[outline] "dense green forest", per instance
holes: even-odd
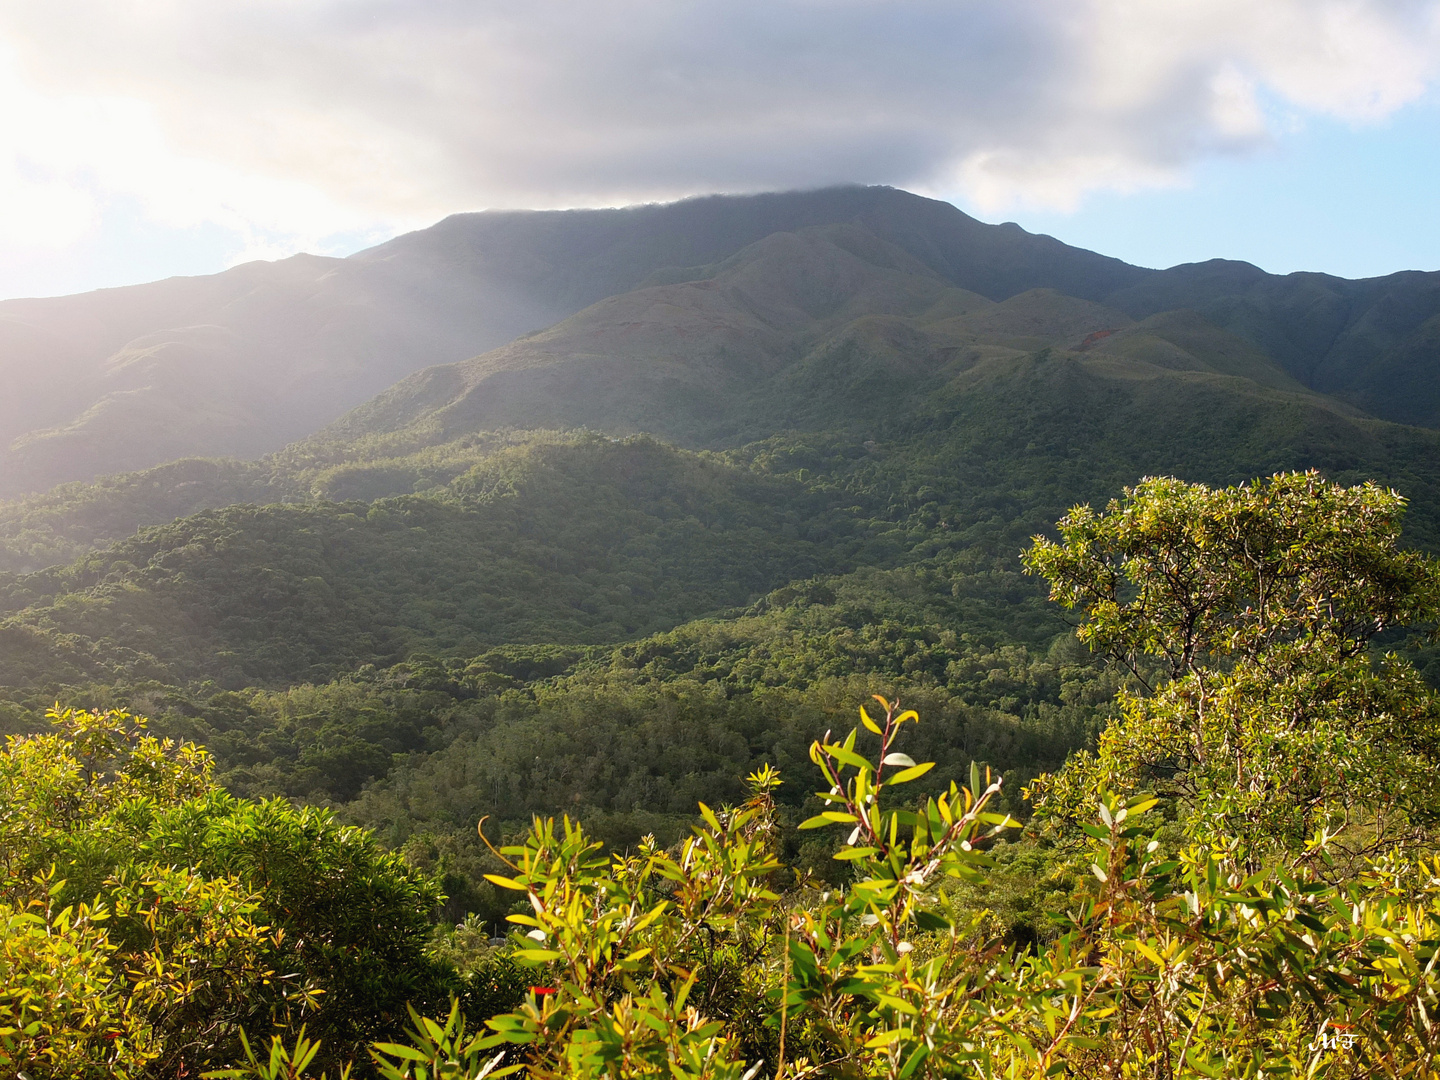
[[[446,1075],[753,1077],[768,1064],[774,1076],[1325,1075],[1435,1076],[1439,868],[1429,861],[1440,808],[1440,700],[1406,659],[1372,653],[1376,636],[1440,617],[1440,562],[1398,544],[1404,500],[1376,484],[1342,488],[1310,472],[1223,489],[1150,479],[1099,513],[1080,506],[1027,548],[1023,562],[1078,625],[1043,649],[949,628],[968,599],[958,579],[945,600],[929,567],[860,571],[783,587],[733,618],[707,619],[621,646],[509,646],[470,659],[417,658],[318,687],[187,696],[153,686],[164,727],[188,725],[218,751],[158,736],[124,710],[52,710],[50,733],[10,737],[0,758],[3,950],[0,1052],[27,1077],[210,1075],[271,1080],[364,1071],[397,1080]],[[389,772],[344,803],[345,767],[398,731]],[[268,789],[336,803],[337,812],[264,796]],[[1015,622],[1017,635],[1045,636],[1040,612]],[[873,689],[903,682],[909,709]],[[1043,768],[996,774],[986,759]]]
[[[258,460],[186,459],[0,503],[0,915],[7,923],[0,1002],[0,1056],[30,1077],[190,1077],[222,1066],[243,1077],[500,1075],[522,1064],[535,1076],[1091,1076],[1432,1075],[1435,914],[1436,706],[1434,551],[1440,550],[1440,431],[1385,421],[1316,389],[1289,300],[1363,296],[1357,283],[1254,279],[1225,263],[1206,288],[1079,253],[1107,287],[1066,296],[1024,259],[989,293],[902,229],[823,220],[641,275],[619,294],[576,292],[562,321],[474,359],[422,370],[311,436]],[[1341,359],[1358,371],[1415,330],[1336,323]],[[1368,1059],[1337,1053],[1335,1032],[1362,1032]]]

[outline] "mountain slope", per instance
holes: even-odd
[[[1440,428],[1440,272],[1406,272],[1354,281],[1313,273],[1272,276],[1249,264],[1214,260],[1162,270],[1105,298],[1105,302],[1139,318],[1175,308],[1192,308],[1210,321],[1252,342],[1309,388],[1341,398],[1387,420]]]
[[[1299,395],[1318,408],[1345,411],[1345,407],[1313,394],[1250,344],[1192,312],[1163,313],[1138,324],[1120,310],[1048,289],[1030,289],[999,301],[953,286],[920,261],[856,223],[774,234],[742,250],[703,279],[636,290],[603,300],[555,326],[473,359],[416,373],[296,449],[320,454],[370,449],[407,450],[501,427],[540,428],[590,427],[615,432],[649,431],[691,446],[728,447],[790,429],[833,430],[868,428],[876,408],[903,411],[975,368],[1049,349],[1107,363],[1232,377],[1243,394],[1264,387]]]
[[[0,470],[0,497],[189,456],[258,456],[307,435],[414,370],[469,357],[551,324],[606,297],[655,281],[679,281],[775,232],[860,219],[950,280],[998,297],[1043,285],[1088,295],[1129,284],[1142,270],[1009,227],[983,225],[951,206],[888,188],[855,188],[750,197],[715,197],[615,210],[462,214],[343,260],[299,256],[276,263],[249,263],[216,276],[177,279],[68,297],[0,302]]]

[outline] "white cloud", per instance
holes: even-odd
[[[1261,148],[1307,114],[1371,123],[1426,94],[1440,62],[1440,0],[636,0],[0,0],[0,198],[0,241],[66,244],[93,226],[98,206],[115,195],[138,197],[156,220],[172,225],[213,223],[249,239],[253,252],[317,245],[338,232],[418,224],[459,208],[611,204],[715,190],[744,191],[848,181],[883,182],[967,198],[996,212],[1017,204],[1069,208],[1093,190],[1179,184],[1196,160]]]

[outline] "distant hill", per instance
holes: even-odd
[[[252,263],[209,277],[183,278],[62,298],[0,302],[0,493],[0,498],[189,456],[261,456],[320,428],[412,371],[477,355],[531,331],[542,329],[602,299],[646,284],[694,277],[765,236],[816,225],[860,221],[948,281],[1000,298],[1029,288],[1050,287],[1086,297],[1130,284],[1144,275],[1131,266],[1007,226],[985,226],[948,205],[890,189],[850,187],[803,193],[694,199],[674,204],[611,210],[463,214],[343,260],[300,256],[274,263]]]
[[[195,456],[257,458],[313,433],[411,373],[489,353],[486,398],[513,400],[539,347],[561,348],[609,314],[593,312],[579,323],[555,326],[607,298],[698,295],[652,290],[744,276],[736,255],[776,236],[807,236],[831,228],[884,248],[894,272],[999,302],[1038,288],[1098,304],[1140,321],[1170,311],[1192,311],[1255,347],[1295,380],[1381,418],[1428,426],[1440,426],[1440,274],[1406,273],[1356,282],[1316,274],[1268,275],[1247,264],[1218,261],[1152,272],[1007,225],[984,225],[950,205],[888,188],[841,187],[812,192],[695,198],[672,204],[610,210],[464,213],[343,260],[300,255],[277,263],[252,263],[218,274],[51,299],[0,302],[0,498]],[[433,404],[454,396],[456,372],[427,373],[420,396]],[[697,342],[665,340],[663,322],[647,316],[645,347],[653,357]],[[789,281],[782,286],[822,332],[833,314],[811,309]],[[713,416],[690,441],[714,442],[733,422]],[[545,338],[500,356],[491,351],[538,330]],[[682,398],[713,390],[656,376]],[[766,250],[768,270],[785,269],[777,252],[778,239]],[[882,306],[869,314],[919,317],[913,305],[895,313]],[[412,384],[379,407],[383,413],[418,388]],[[553,413],[565,413],[564,387],[556,383]],[[847,311],[852,321],[864,314],[862,297]],[[897,357],[909,347],[895,339],[885,349]],[[751,268],[749,286],[764,287]]]
[[[1405,272],[1355,281],[1314,273],[1270,275],[1249,264],[1216,259],[1157,272],[1106,297],[1106,302],[1138,318],[1185,307],[1255,344],[1307,387],[1339,398],[1384,419],[1430,427],[1440,426],[1440,273]]]
[[[584,426],[615,432],[647,431],[693,446],[729,447],[789,429],[827,430],[870,425],[876,407],[902,409],[977,367],[1043,350],[1240,378],[1272,389],[1310,393],[1259,349],[1192,312],[1165,313],[1138,324],[1122,311],[1047,288],[1026,290],[999,301],[958,287],[904,249],[853,223],[771,234],[692,281],[641,288],[608,298],[561,322],[477,358],[416,373],[334,424],[297,449],[343,444],[413,448],[495,428],[562,428]]]
[[[120,380],[75,418],[15,438],[3,465],[16,489],[103,469],[111,474],[0,504],[0,684],[31,689],[130,679],[279,687],[426,652],[450,656],[515,643],[607,644],[657,632],[815,574],[983,560],[1006,582],[1024,540],[1079,500],[1102,501],[1146,473],[1226,484],[1282,469],[1317,467],[1338,480],[1383,479],[1411,497],[1410,540],[1440,548],[1440,431],[1375,418],[1392,383],[1362,374],[1394,368],[1423,384],[1427,274],[1356,283],[1302,274],[1280,279],[1232,262],[1148,272],[1009,227],[981,225],[950,206],[888,189],[845,189],[610,211],[461,216],[346,260],[297,259],[127,290],[0,306],[12,332],[24,311],[68,335],[72,405]],[[87,384],[83,349],[134,334]],[[159,342],[144,326],[193,317],[219,320]],[[422,367],[340,416],[353,399],[447,349],[452,362]],[[64,412],[32,377],[37,403],[27,419],[47,423]],[[1018,594],[1006,584],[984,618],[999,626]],[[1313,384],[1343,377],[1358,389],[1323,394]],[[475,340],[496,346],[466,357]]]

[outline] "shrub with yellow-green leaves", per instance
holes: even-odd
[[[121,712],[55,710],[50,733],[9,737],[0,758],[0,904],[7,926],[0,998],[0,1065],[13,1066],[35,1080],[89,1075],[169,1078],[236,1061],[247,1033],[261,1040],[306,1026],[324,1037],[323,1061],[331,1064],[362,1053],[370,1040],[402,1031],[408,1001],[427,1009],[442,1007],[460,986],[450,969],[426,956],[430,914],[440,894],[436,883],[379,848],[367,832],[342,826],[326,811],[236,799],[215,787],[209,755],[194,745],[155,739],[141,720]]]
[[[1008,948],[947,905],[941,882],[958,876],[983,884],[990,859],[979,848],[1014,823],[985,809],[1000,785],[975,772],[971,785],[907,807],[894,789],[926,770],[895,749],[895,735],[914,715],[889,707],[878,729],[878,753],[863,754],[859,728],[841,740],[814,744],[831,808],[805,824],[849,830],[840,854],[856,871],[845,890],[781,894],[772,846],[774,773],[756,774],[752,800],[734,811],[709,812],[677,854],[650,849],[608,861],[573,822],[539,822],[527,843],[501,849],[514,871],[496,882],[527,895],[531,912],[512,917],[536,942],[515,955],[536,967],[536,989],[520,1011],[492,1019],[474,1051],[509,1049],[495,1076],[518,1070],[537,1077],[945,1076],[1246,1077],[1272,1076],[1433,1076],[1440,1035],[1431,1025],[1440,1003],[1435,947],[1440,938],[1440,868],[1384,861],[1345,885],[1331,885],[1302,867],[1245,874],[1241,841],[1165,854],[1152,833],[1154,800],[1101,796],[1085,829],[1090,882],[1057,917],[1055,940],[1032,952]],[[761,1022],[775,1035],[763,1060],[754,1054],[753,1014],[702,1009],[711,954],[758,935],[754,978],[767,1003]]]
[[[42,896],[15,904],[0,902],[0,1073],[29,1075],[34,1080],[68,1078],[134,1077],[152,1056],[148,1027],[130,1006],[111,962],[114,949],[102,927],[108,912],[85,905],[55,910],[44,879],[40,881]]]

